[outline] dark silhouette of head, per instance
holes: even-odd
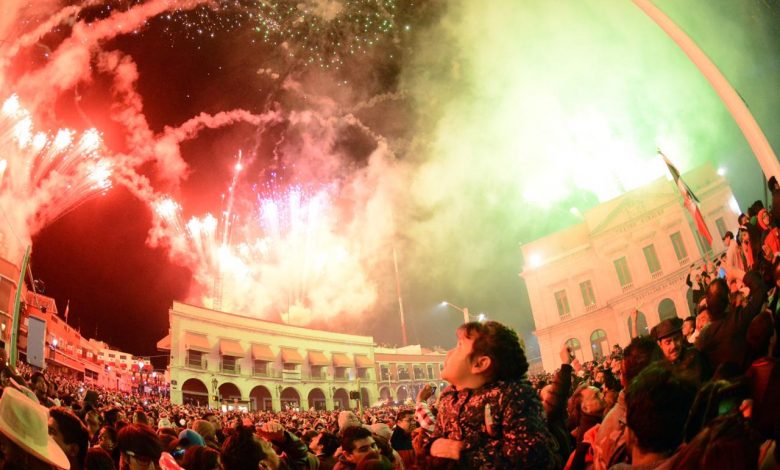
[[[728,286],[725,280],[721,278],[717,278],[708,285],[706,292],[706,298],[707,308],[713,320],[719,320],[725,317],[729,303],[729,291]]]

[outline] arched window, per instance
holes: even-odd
[[[578,339],[574,338],[571,338],[564,343],[570,350],[574,354],[575,358],[579,360],[581,363],[584,362],[584,359],[582,350],[581,345]]]
[[[659,304],[658,310],[659,314],[659,318],[661,322],[667,319],[674,318],[678,317],[675,303],[670,299],[665,297]]]
[[[609,349],[609,345],[607,340],[607,336],[604,330],[598,329],[591,334],[590,339],[591,347],[593,355],[593,360],[600,360],[608,353]]]
[[[646,317],[644,313],[638,310],[637,315],[637,325],[636,334],[634,334],[633,327],[633,321],[631,313],[628,317],[627,324],[629,333],[629,337],[633,338],[640,336],[645,336],[649,335],[649,331],[647,322]]]

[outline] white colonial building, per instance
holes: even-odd
[[[260,320],[253,317],[217,311],[175,302],[169,311],[170,334],[158,342],[158,349],[170,352],[170,393],[173,404],[194,403],[216,407],[256,410],[279,410],[283,408],[345,409],[353,407],[349,393],[359,396],[362,406],[370,406],[380,399],[377,375],[379,370],[373,337],[330,332]],[[414,377],[385,377],[385,398],[408,397],[406,388],[426,380],[436,383],[444,354],[424,351],[418,346],[414,353],[381,349],[382,364],[389,368],[401,363],[410,370],[415,366],[425,371],[425,375],[416,372]]]
[[[728,230],[736,232],[739,209],[728,183],[708,164],[682,176],[700,200],[700,208],[713,238],[712,248],[700,237],[682,204],[678,189],[670,180],[662,178],[584,212],[581,223],[521,246],[525,266],[520,274],[527,286],[544,368],[549,372],[560,366],[559,351],[567,343],[582,362],[609,354],[613,344],[627,345],[631,338],[631,311],[640,310],[637,323],[639,333],[644,334],[663,319],[675,316],[683,318],[690,315],[685,280],[692,263],[702,261],[704,252],[719,252],[725,249],[721,237]]]

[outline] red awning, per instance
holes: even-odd
[[[275,360],[275,357],[268,345],[252,344],[252,352],[253,360],[259,360],[263,361],[272,362]]]
[[[300,354],[297,349],[285,348],[281,348],[282,356],[283,363],[302,364],[303,362],[303,358]]]
[[[348,367],[352,366],[352,362],[346,354],[342,353],[333,353],[332,355],[333,361],[333,365],[337,367]]]
[[[224,356],[237,357],[243,357],[245,353],[241,347],[238,341],[225,339],[220,339],[220,355]]]
[[[325,366],[329,365],[329,361],[323,352],[317,351],[308,351],[308,357],[310,365],[315,366]]]
[[[169,333],[168,335],[163,338],[159,341],[157,343],[157,347],[158,351],[170,351],[171,349],[171,337]]]
[[[204,335],[194,333],[186,332],[185,335],[185,350],[191,350],[198,351],[206,353],[210,352],[211,349],[209,345],[207,337]]]
[[[374,366],[374,363],[368,356],[364,355],[360,355],[356,354],[355,356],[355,360],[357,368],[370,368]]]

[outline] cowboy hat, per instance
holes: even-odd
[[[29,454],[43,461],[62,469],[69,470],[71,465],[66,455],[53,438],[48,435],[48,409],[34,402],[21,392],[11,387],[6,387],[0,399],[0,432],[6,437]]]

